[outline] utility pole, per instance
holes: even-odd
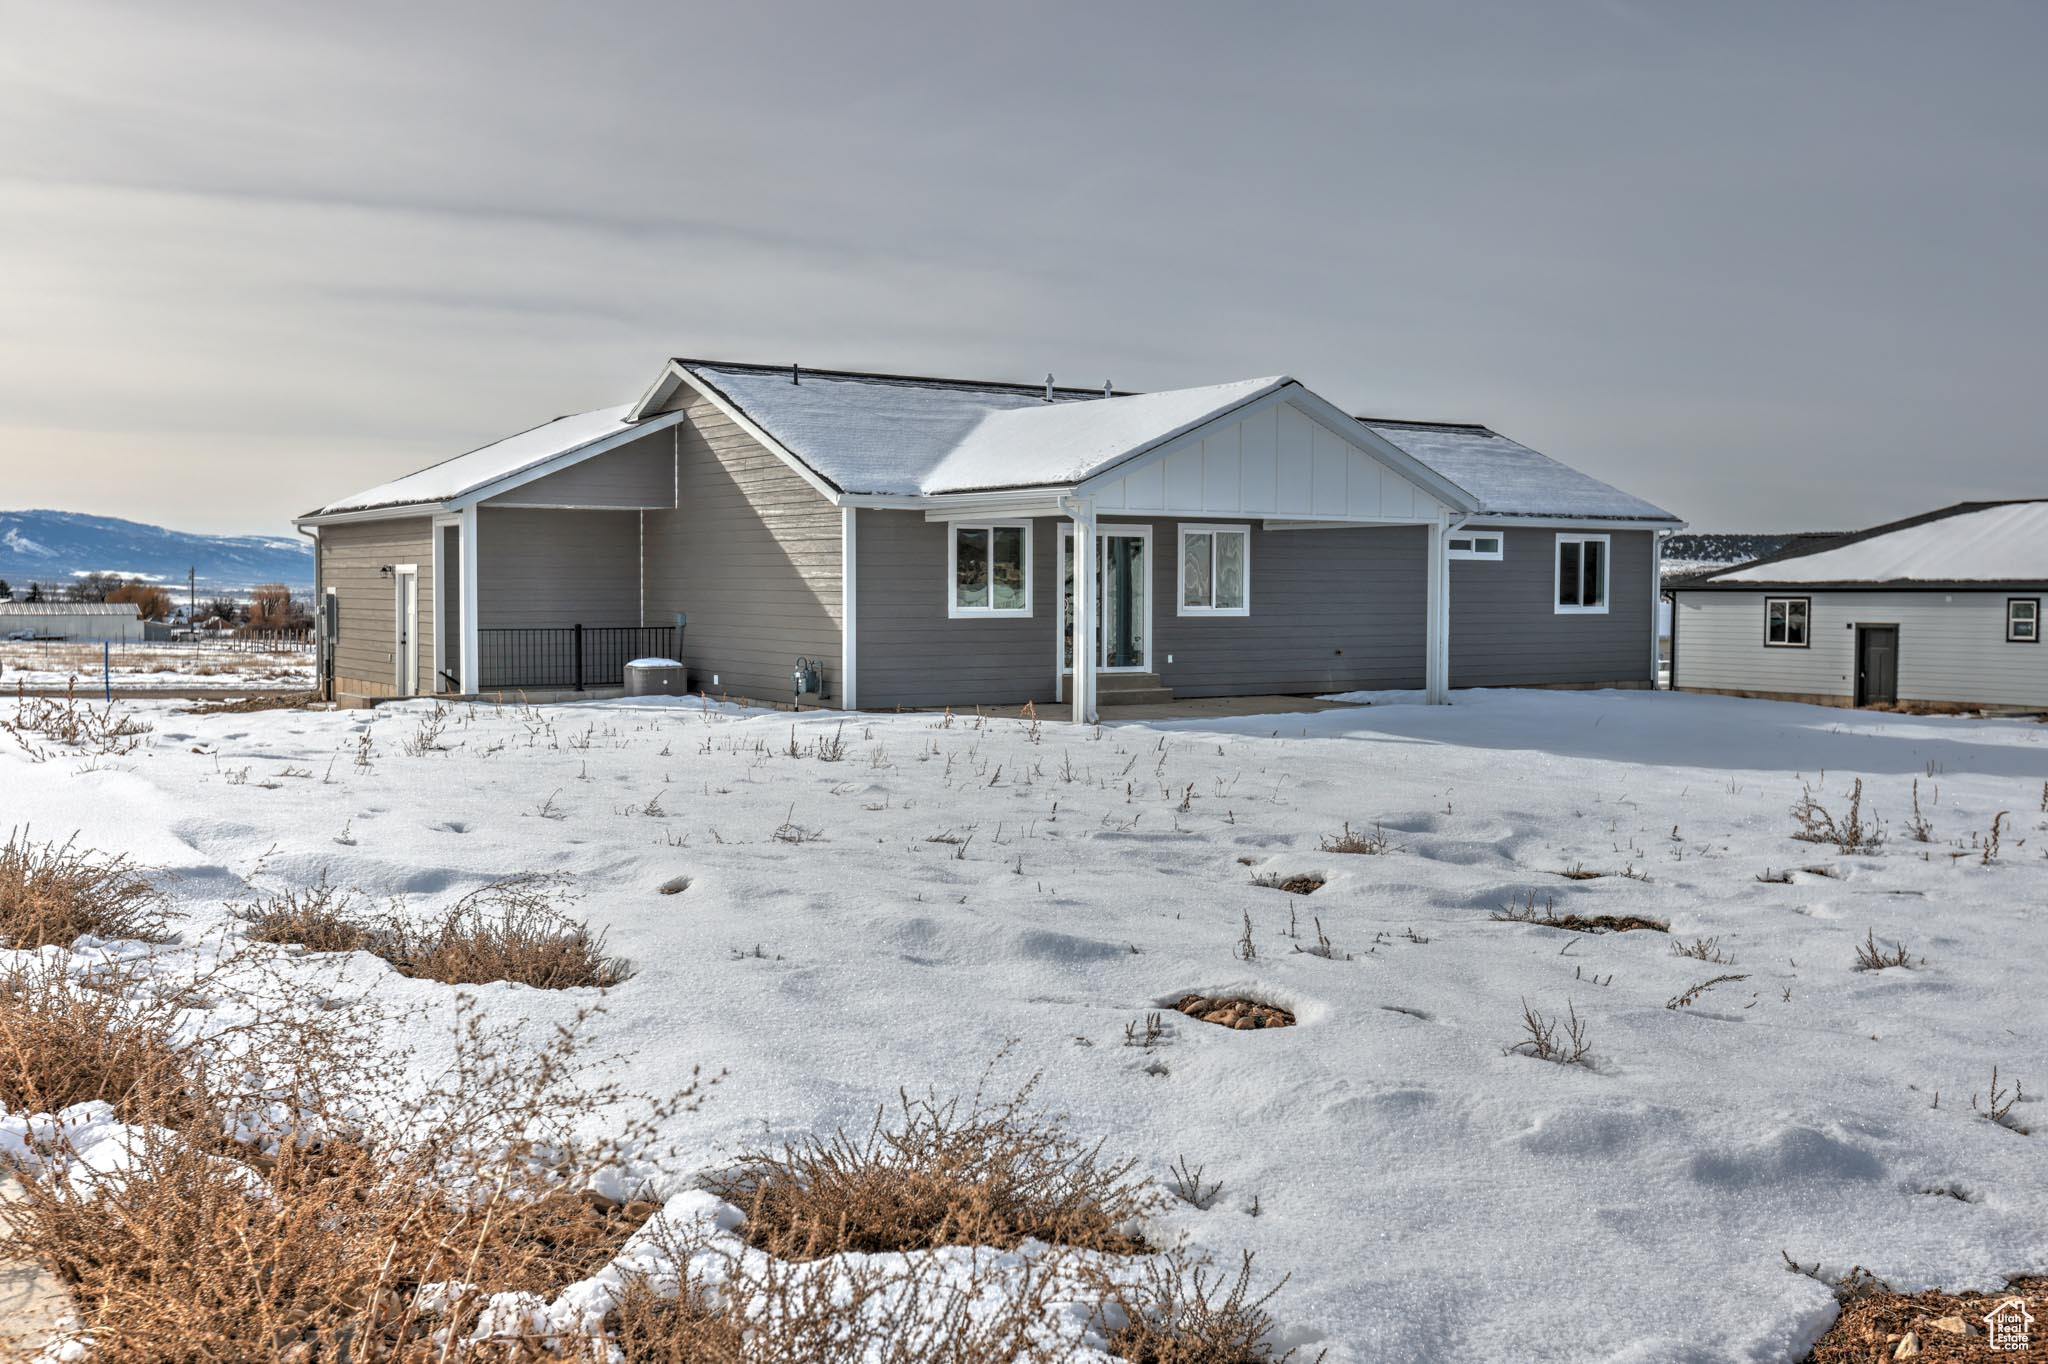
[[[190,566],[188,570],[188,629],[196,629],[197,622],[196,615],[196,566]]]

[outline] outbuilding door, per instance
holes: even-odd
[[[406,565],[395,568],[396,605],[395,694],[399,696],[412,696],[418,692],[418,573],[416,565]]]
[[[1897,699],[1897,673],[1898,629],[1896,625],[1858,625],[1857,630],[1857,677],[1856,704],[1860,706],[1894,703]]]

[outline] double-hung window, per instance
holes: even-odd
[[[1179,530],[1180,594],[1178,608],[1179,615],[1221,615],[1240,616],[1249,615],[1249,526],[1185,524]]]
[[[1807,648],[1810,644],[1810,598],[1767,597],[1765,601],[1766,613],[1766,647]]]
[[[1557,613],[1606,613],[1609,608],[1609,536],[1605,534],[1584,534],[1562,533],[1556,538],[1555,609]]]
[[[1483,560],[1501,560],[1504,556],[1504,538],[1500,532],[1472,532],[1449,536],[1446,541],[1448,557],[1452,559]]]
[[[2006,605],[2006,642],[2038,642],[2040,638],[2040,598],[2008,598]]]
[[[1031,539],[1029,523],[952,523],[948,573],[950,577],[949,616],[956,618],[997,617],[1023,617],[1031,615]]]

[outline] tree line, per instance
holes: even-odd
[[[81,575],[68,584],[28,583],[19,600],[24,603],[134,604],[145,621],[169,621],[180,615],[180,604],[166,585],[120,575],[94,572]],[[218,593],[197,603],[192,623],[199,625],[244,626],[257,629],[286,629],[307,627],[312,618],[308,602],[281,582],[254,586],[246,602]],[[16,600],[13,589],[7,581],[0,578],[0,601]]]

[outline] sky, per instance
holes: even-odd
[[[214,532],[283,532],[293,514],[560,414],[632,400],[672,355],[1163,389],[1285,371],[1353,412],[1483,422],[1713,530],[1860,526],[1970,497],[2048,495],[2048,453],[2035,396],[2048,375],[2048,6],[2037,4],[1238,3],[969,5],[584,3],[0,3],[0,508],[54,507]]]

